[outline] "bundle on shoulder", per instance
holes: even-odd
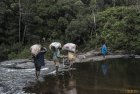
[[[41,47],[43,47],[39,44],[35,44],[30,47],[31,54],[35,56],[41,51]]]

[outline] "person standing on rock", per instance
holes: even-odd
[[[106,58],[107,51],[107,48],[105,42],[102,43],[101,52],[104,59]]]
[[[58,70],[60,62],[59,61],[60,57],[61,43],[59,42],[52,42],[49,46],[49,47],[52,52],[52,58],[56,68],[56,72],[58,72]]]
[[[76,44],[72,43],[67,43],[63,46],[62,50],[66,50],[68,52],[67,57],[70,65],[69,68],[73,67],[74,62],[75,64],[76,54]]]
[[[37,55],[33,55],[34,62],[35,68],[36,72],[35,70],[36,74],[36,78],[38,79],[40,75],[40,71],[42,66],[45,66],[44,55],[46,53],[47,49],[45,47],[41,47],[40,51]]]
[[[56,71],[58,71],[58,69],[60,62],[59,64],[60,54],[60,49],[62,48],[55,48],[53,45],[52,48],[53,54],[52,52],[53,56],[52,54],[53,58],[52,56],[53,59],[54,65],[55,63]]]
[[[68,51],[68,58],[70,65],[70,67],[73,67],[73,63],[75,62],[76,56],[76,52]]]

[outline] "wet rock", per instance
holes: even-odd
[[[104,59],[101,54],[100,50],[93,50],[85,53],[79,54],[78,54],[75,62],[78,63],[87,62],[91,61],[91,62],[104,60]],[[117,58],[140,58],[139,55],[135,55],[134,52],[129,54],[128,53],[127,55],[125,50],[117,50],[113,52],[109,49],[108,50],[108,55],[107,53],[106,59]]]
[[[135,58],[140,58],[140,55],[135,55]]]
[[[19,60],[15,60],[0,62],[0,90],[1,94],[24,94],[24,90],[21,90],[25,87],[32,84],[32,83],[36,83],[35,74],[34,62],[33,64],[31,61],[32,60],[24,59],[17,59]],[[44,77],[55,70],[54,64],[50,61],[48,61],[44,67],[42,67],[41,71],[41,75],[39,76]]]
[[[81,56],[89,57],[93,56],[97,56],[101,55],[100,51],[97,51],[94,50],[81,54]],[[80,55],[79,54],[79,56],[80,56]]]
[[[76,63],[83,63],[83,62],[94,62],[94,61],[101,61],[101,60],[104,60],[104,58],[102,56],[97,56],[91,51],[91,53],[90,52],[88,54],[85,55],[85,54],[82,55],[82,54],[78,55],[75,61]],[[114,54],[114,55],[106,55],[106,59],[112,59],[112,58],[140,58],[140,56],[139,55],[134,55],[134,54]],[[84,57],[84,58],[81,58],[81,57]],[[89,54],[90,53],[90,54]],[[87,55],[87,56],[86,55]]]
[[[118,50],[114,51],[114,54],[118,55],[125,54],[126,54],[126,51],[122,50]]]
[[[24,62],[26,63],[18,64],[14,67],[21,68],[25,69],[34,68],[34,63],[32,62]]]

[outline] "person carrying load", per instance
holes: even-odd
[[[67,55],[69,63],[70,63],[70,67],[73,66],[74,61],[75,63],[76,55],[76,45],[72,43],[68,43],[64,45],[62,49],[63,50],[64,50],[68,51]]]
[[[37,80],[38,79],[40,74],[41,66],[45,66],[44,55],[46,53],[47,49],[46,48],[41,46],[42,45],[36,44],[32,46],[31,45],[30,51],[31,49],[31,53],[34,61],[35,70],[37,71],[35,71],[36,75]]]
[[[49,47],[52,51],[52,58],[56,68],[57,71],[59,66],[60,62],[59,64],[60,55],[61,43],[57,42],[52,42]]]

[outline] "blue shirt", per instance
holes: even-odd
[[[101,49],[101,53],[105,55],[107,52],[107,48],[105,44],[103,44]]]

